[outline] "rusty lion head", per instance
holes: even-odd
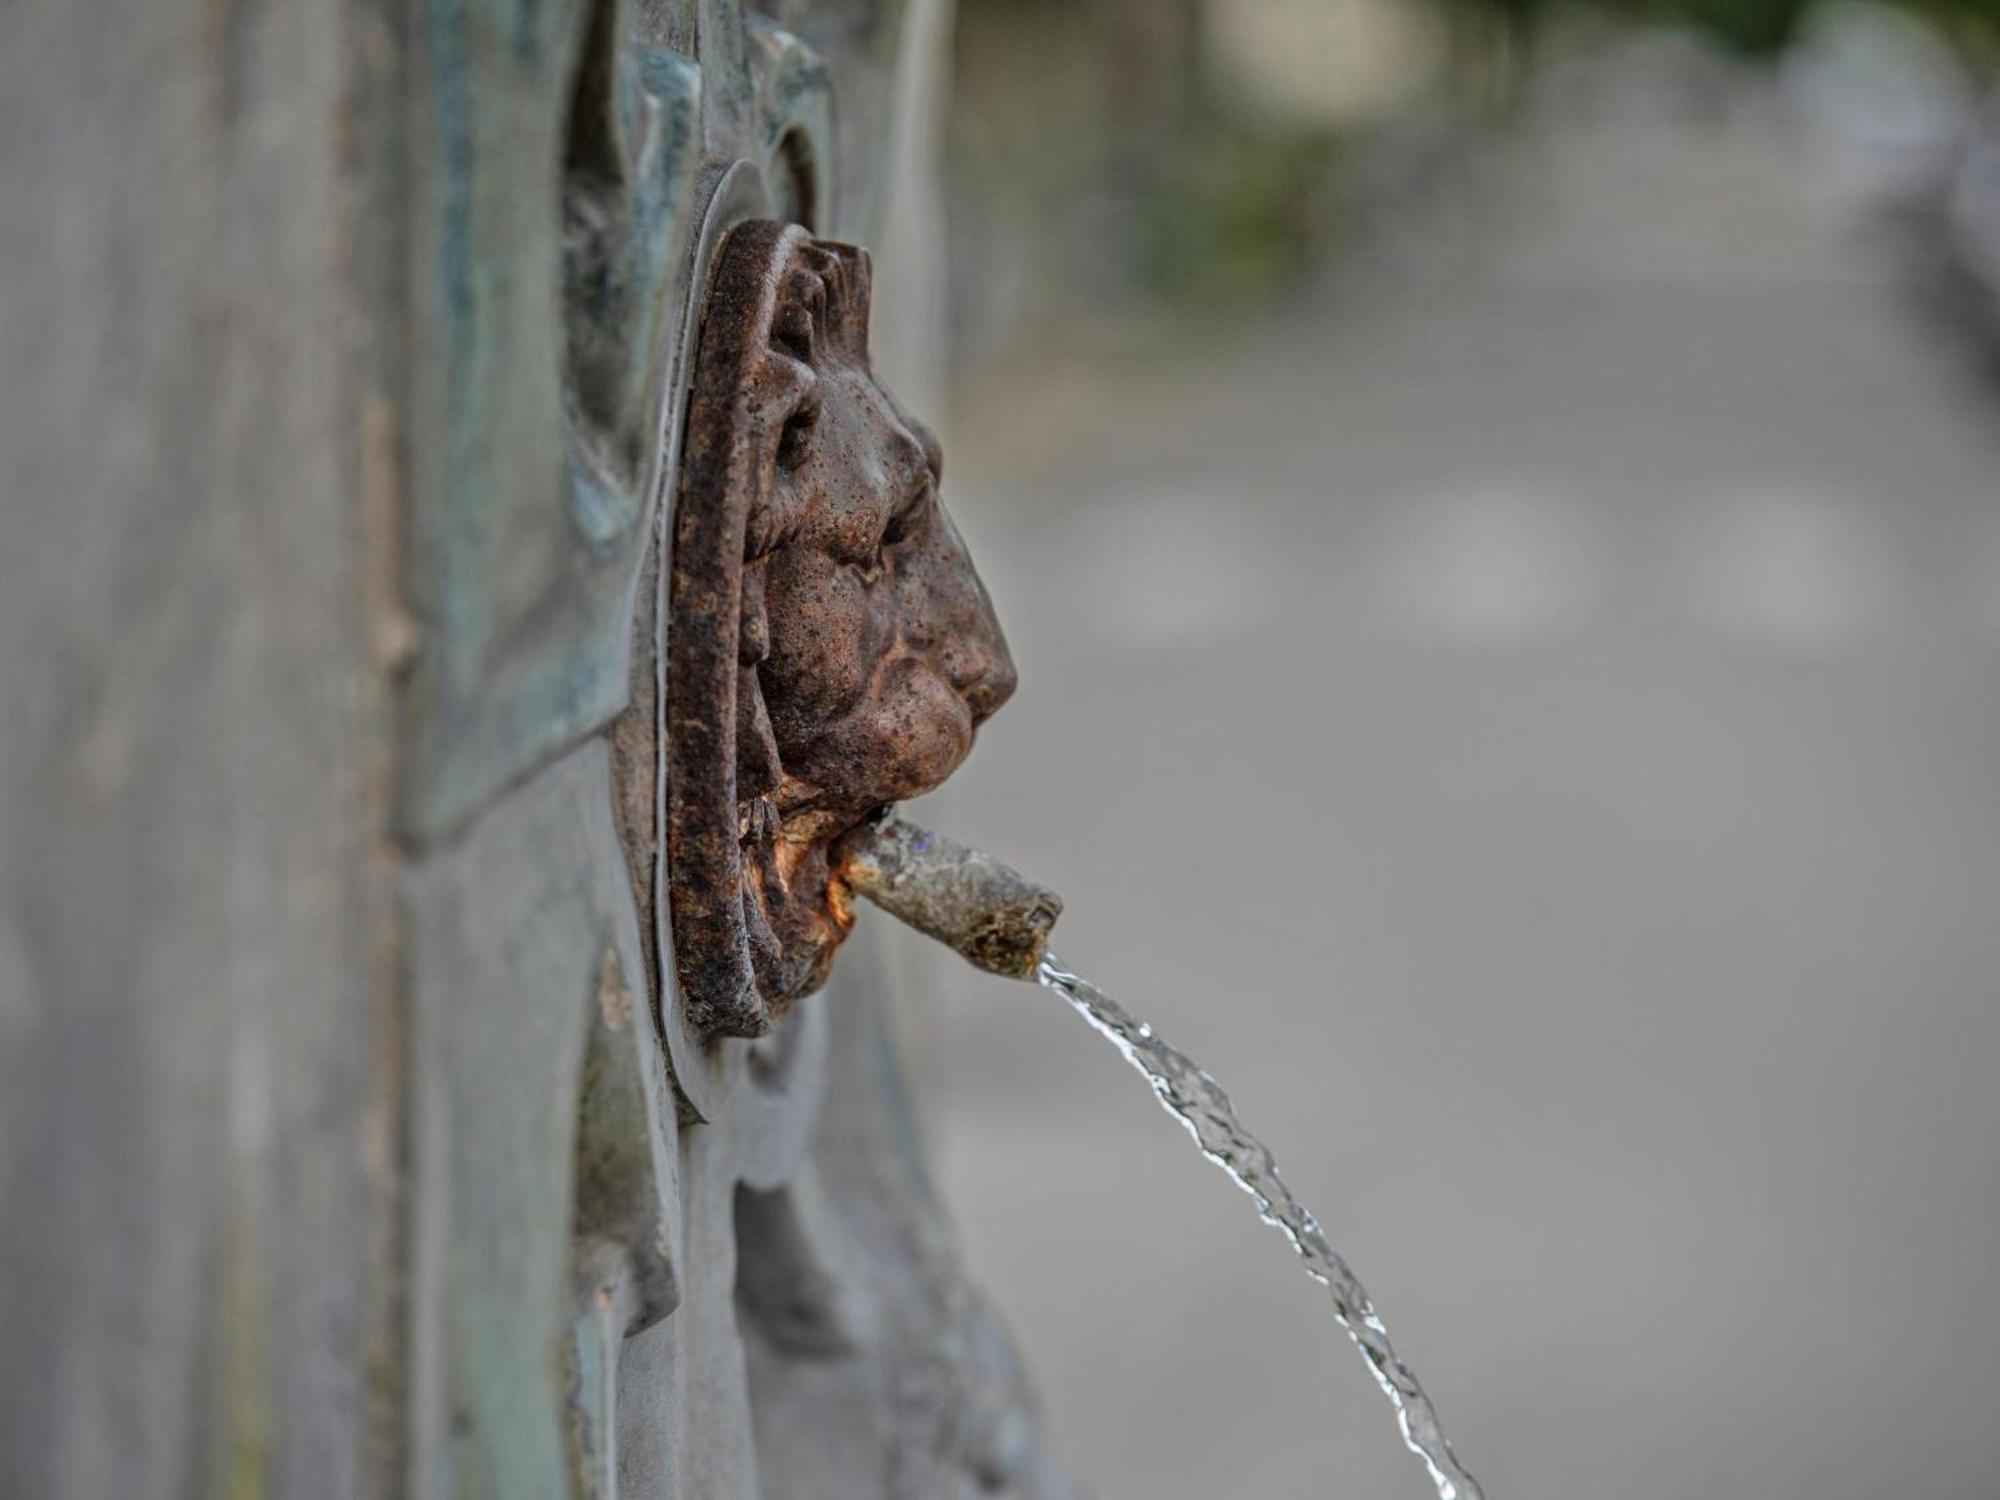
[[[830,846],[881,807],[934,789],[965,759],[978,726],[1013,693],[1016,674],[991,603],[939,498],[939,446],[875,378],[869,360],[870,260],[860,248],[817,241],[803,228],[756,220],[734,229],[718,255],[699,339],[673,523],[665,681],[667,867],[674,950],[690,1017],[706,1035],[757,1036],[822,981],[852,920],[830,892]]]

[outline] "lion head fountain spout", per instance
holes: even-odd
[[[860,894],[924,934],[944,943],[979,968],[1008,978],[1032,979],[1046,954],[1048,937],[1063,908],[1058,894],[988,855],[884,813],[843,839],[837,851],[836,905],[848,893]]]
[[[1148,1079],[1158,1100],[1287,1238],[1390,1398],[1406,1446],[1423,1462],[1441,1500],[1479,1500],[1481,1489],[1456,1458],[1426,1391],[1392,1346],[1364,1286],[1283,1181],[1269,1149],[1245,1127],[1215,1079],[1136,1016],[1046,951],[1061,900],[997,861],[896,819],[891,806],[939,785],[968,754],[976,728],[1012,694],[1015,672],[988,597],[938,500],[938,447],[874,378],[868,359],[869,260],[860,249],[817,242],[802,228],[753,219],[736,227],[718,254],[692,379],[672,536],[664,688],[668,900],[677,973],[695,1043],[762,1035],[825,979],[860,894],[995,974],[1035,981],[1063,998]],[[774,1217],[757,1238],[788,1297],[812,1277],[782,1257],[797,1227]],[[831,1348],[829,1313],[811,1347]]]
[[[737,226],[716,259],[694,368],[672,541],[665,698],[669,896],[677,967],[692,1021],[707,1035],[758,1036],[822,981],[853,919],[833,880],[833,847],[883,807],[935,788],[965,759],[978,726],[1012,695],[1016,674],[989,598],[939,500],[940,456],[935,439],[903,411],[871,371],[867,341],[871,263],[861,249],[818,241],[802,228],[758,220]]]

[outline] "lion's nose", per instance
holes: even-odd
[[[1016,668],[991,601],[955,525],[940,504],[921,555],[913,561],[911,579],[920,588],[921,602],[905,616],[906,638],[926,655],[965,705],[975,727],[999,709],[1013,695],[1018,681]]]
[[[967,681],[954,683],[971,714],[975,725],[985,721],[1011,698],[1018,686],[1018,673],[1009,651],[996,626],[993,638],[987,650],[966,655],[981,657],[983,667]]]
[[[1013,695],[1018,683],[1018,672],[992,602],[949,518],[944,527],[953,542],[948,555],[951,591],[958,595],[939,657],[945,675],[968,710],[975,728],[994,713]]]

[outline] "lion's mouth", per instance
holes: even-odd
[[[880,663],[865,704],[814,733],[804,745],[778,744],[780,771],[776,786],[737,805],[738,850],[744,871],[743,918],[762,994],[792,1001],[819,987],[855,919],[834,865],[834,846],[882,818],[893,805],[937,787],[971,750],[976,719],[971,707],[933,662],[899,652]]]
[[[819,940],[837,945],[852,927],[852,919],[837,894],[838,881],[830,873],[831,850],[850,835],[889,814],[890,804],[879,804],[861,813],[820,805],[814,798],[794,803],[797,810],[787,816],[781,796],[768,794],[746,801],[739,811],[739,847],[757,897],[745,901],[747,919],[768,931],[799,926],[802,915],[823,918],[829,930],[818,933]]]

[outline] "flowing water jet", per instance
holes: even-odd
[[[1483,1500],[1483,1490],[1457,1459],[1426,1390],[1396,1352],[1363,1284],[1283,1181],[1270,1149],[1243,1125],[1227,1095],[1209,1074],[1102,990],[1063,966],[1046,945],[1062,905],[1056,894],[991,857],[886,815],[848,838],[838,869],[839,899],[856,892],[990,972],[1035,980],[1064,999],[1147,1079],[1160,1102],[1193,1136],[1204,1155],[1254,1200],[1262,1218],[1286,1236],[1310,1277],[1328,1292],[1336,1319],[1363,1355],[1395,1411],[1403,1441],[1425,1466],[1441,1500]]]

